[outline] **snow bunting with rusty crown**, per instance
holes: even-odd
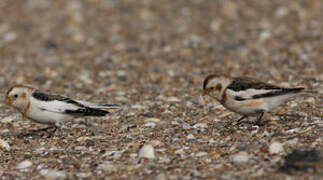
[[[249,116],[258,116],[256,123],[257,125],[261,125],[260,121],[264,113],[264,112],[268,112],[282,104],[292,97],[302,92],[304,89],[303,87],[287,88],[274,85],[255,80],[255,79],[244,77],[231,77],[223,75],[213,74],[206,77],[203,84],[203,96],[207,95],[215,99],[220,102],[223,106],[232,111],[243,116],[237,120],[238,124],[245,118]]]
[[[46,92],[42,92],[36,89],[26,86],[17,85],[10,88],[6,95],[6,103],[12,106],[22,113],[23,116],[29,119],[38,123],[51,125],[48,127],[37,131],[39,131],[54,128],[54,130],[52,133],[65,122],[77,117],[88,116],[104,116],[108,114],[110,110],[115,110],[121,108],[116,105],[101,104],[97,104],[84,101],[76,100],[71,99],[60,95],[50,94]]]

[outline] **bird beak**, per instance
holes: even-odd
[[[9,105],[11,104],[11,101],[9,97],[6,97],[5,99],[5,103]]]
[[[205,89],[202,91],[202,96],[205,96],[209,94],[209,90]]]

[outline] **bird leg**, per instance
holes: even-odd
[[[248,116],[243,116],[237,120],[237,125],[240,125],[241,121],[242,120],[246,118]]]
[[[246,118],[248,116],[243,116],[236,121],[238,123],[235,125],[240,125],[241,121],[242,120]],[[226,127],[230,126],[233,122],[233,121],[229,122],[224,126]]]
[[[258,117],[255,123],[254,124],[259,126],[263,126],[264,124],[264,122],[261,122],[261,120],[264,114],[264,112],[261,112]]]

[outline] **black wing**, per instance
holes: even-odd
[[[65,108],[67,107],[62,108],[52,107],[53,108],[44,106],[40,107],[41,110],[52,111],[70,114],[82,116],[104,116],[109,113],[109,111],[93,108],[83,105],[83,104],[71,99],[70,98],[58,95],[45,93],[38,90],[35,90],[32,94],[33,97],[41,101],[60,101],[69,104],[74,105],[74,107],[69,109]]]
[[[227,88],[232,90],[235,91],[243,91],[249,89],[258,89],[269,90],[273,90],[282,89],[281,87],[273,85],[256,80],[251,78],[245,77],[240,77],[236,78],[233,78],[232,82],[231,82]]]
[[[305,89],[303,88],[285,88],[258,81],[254,79],[245,77],[242,77],[238,78],[233,78],[232,82],[229,84],[227,88],[231,90],[236,92],[235,100],[239,101],[243,101],[249,99],[253,99],[264,98],[282,95],[296,93],[300,92]],[[263,90],[268,90],[268,92],[257,94],[255,94],[250,97],[244,97],[243,95],[239,96],[240,92],[242,95],[241,91],[247,91],[248,89]]]

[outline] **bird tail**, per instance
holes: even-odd
[[[304,90],[303,93],[308,94],[318,94],[319,92],[315,90]]]
[[[95,106],[91,108],[94,108],[102,110],[108,110],[106,111],[113,112],[118,111],[122,109],[122,107],[114,104],[98,104]]]
[[[304,92],[305,88],[303,87],[298,87],[296,88],[287,88],[282,91],[284,91],[288,93],[297,93]]]
[[[121,106],[120,106],[113,104],[98,104],[85,101],[77,100],[78,103],[83,104],[83,105],[94,109],[103,110],[111,112],[114,112],[119,110],[122,109]]]
[[[82,107],[84,108],[80,108],[76,110],[65,110],[65,113],[77,116],[104,116],[110,113],[109,111],[93,108],[87,107]]]

